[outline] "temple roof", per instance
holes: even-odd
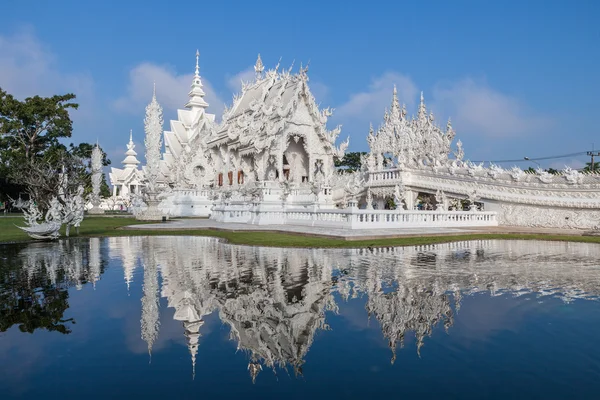
[[[292,75],[291,70],[279,72],[278,66],[262,75],[262,62],[259,58],[256,69],[256,78],[252,83],[243,84],[242,93],[234,98],[232,107],[224,112],[223,121],[214,134],[207,141],[209,145],[217,145],[225,142],[232,143],[238,141],[242,147],[254,147],[258,152],[269,145],[271,139],[277,134],[282,132],[289,123],[307,128],[307,132],[314,132],[319,138],[322,144],[327,151],[335,152],[335,142],[342,128],[338,127],[330,131],[326,127],[326,123],[331,113],[330,109],[320,110],[308,87],[307,68],[300,67],[300,71]]]

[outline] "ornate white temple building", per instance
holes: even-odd
[[[132,131],[130,131],[130,137],[125,154],[126,156],[122,163],[125,168],[121,169],[112,167],[109,176],[111,184],[113,189],[112,196],[120,200],[121,204],[128,204],[129,198],[133,195],[140,194],[143,186],[144,175],[142,171],[137,168],[140,162],[137,158],[137,154],[134,149],[135,147],[132,135]]]
[[[164,134],[164,151],[157,180],[161,192],[163,214],[171,216],[208,216],[219,221],[258,224],[294,224],[344,227],[349,229],[424,226],[476,226],[513,225],[588,229],[600,225],[600,175],[583,173],[567,168],[556,176],[540,169],[534,175],[516,167],[507,170],[493,164],[487,167],[463,160],[464,150],[459,140],[453,149],[454,130],[449,120],[444,129],[436,125],[433,114],[427,111],[423,95],[416,116],[409,118],[405,107],[400,105],[394,86],[390,109],[384,113],[383,124],[376,130],[371,129],[367,137],[370,151],[362,161],[362,170],[350,174],[335,170],[334,159],[343,157],[350,141],[335,145],[342,128],[327,129],[326,123],[333,110],[319,108],[309,89],[308,68],[301,67],[297,73],[277,67],[266,71],[259,54],[255,67],[255,80],[243,84],[242,91],[225,111],[220,122],[209,113],[199,69],[197,52],[195,70],[188,101]],[[144,170],[138,169],[131,137],[122,169],[113,168],[110,177],[116,194],[125,202],[145,183]]]

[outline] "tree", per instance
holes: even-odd
[[[362,164],[361,161],[361,156],[364,156],[368,153],[364,152],[347,152],[342,159],[335,159],[334,162],[335,167],[339,168],[343,168],[347,172],[353,172],[361,169]]]
[[[68,111],[78,108],[78,104],[71,101],[76,98],[74,94],[57,95],[49,97],[33,96],[20,101],[0,88],[0,178],[8,179],[19,187],[18,192],[28,192],[29,198],[35,200],[43,209],[52,197],[58,197],[61,179],[67,178],[69,190],[75,190],[76,186],[83,185],[88,194],[91,190],[90,160],[93,145],[86,143],[75,145],[71,143],[68,147],[61,143],[61,139],[68,138],[72,136],[72,122]],[[107,167],[110,163],[103,151],[103,165]],[[111,195],[107,185],[104,181],[104,194]]]
[[[600,173],[600,162],[594,162],[593,167],[592,169],[592,163],[590,162],[588,162],[584,168],[583,171],[586,172],[592,172]]]
[[[4,162],[10,163],[18,160],[22,156],[27,163],[53,146],[58,145],[60,138],[70,137],[72,133],[72,122],[68,110],[78,108],[78,104],[70,101],[76,98],[74,94],[57,95],[45,98],[39,96],[29,97],[21,102],[0,88],[0,152],[0,156]]]

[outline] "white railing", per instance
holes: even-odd
[[[296,225],[322,227],[333,227],[349,229],[390,229],[424,227],[457,227],[498,226],[497,212],[452,211],[415,211],[393,210],[371,210],[349,209],[320,210],[315,208],[295,208],[265,209],[256,204],[254,205],[221,205],[213,208],[211,218],[221,222],[232,222],[263,225]]]
[[[393,181],[401,179],[401,171],[398,169],[388,169],[390,170],[373,171],[368,173],[368,181],[370,182],[389,181]]]

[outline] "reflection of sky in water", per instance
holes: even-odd
[[[478,398],[486,397],[565,398],[595,398],[600,386],[600,353],[595,344],[600,334],[600,314],[597,301],[600,291],[600,245],[520,241],[483,241],[403,248],[348,250],[285,249],[231,246],[206,237],[153,237],[76,240],[47,244],[0,246],[0,391],[2,398],[42,396],[46,398],[172,397],[327,398],[417,397]]]

